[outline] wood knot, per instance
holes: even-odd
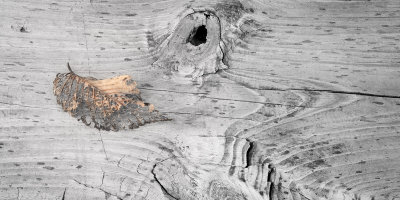
[[[223,51],[220,46],[221,38],[221,25],[218,17],[211,12],[202,11],[192,13],[184,17],[179,23],[167,41],[167,44],[162,47],[160,58],[152,65],[170,70],[175,74],[182,75],[182,77],[195,79],[203,75],[217,72],[218,70],[227,67],[222,63]]]

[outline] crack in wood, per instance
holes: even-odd
[[[256,145],[254,141],[250,141],[249,139],[246,139],[246,141],[249,146],[246,152],[246,164],[245,168],[247,168],[252,165],[252,158],[255,151],[255,147]]]
[[[103,186],[104,182],[105,174],[106,174],[103,169],[101,169],[103,174],[102,175],[101,185],[98,187],[101,188]]]
[[[376,97],[387,98],[391,98],[400,99],[400,96],[394,95],[386,95],[382,94],[366,93],[362,92],[346,91],[329,90],[315,89],[297,89],[294,88],[290,89],[287,90],[291,90],[313,92],[324,92],[338,94],[343,94],[356,95],[363,96]]]
[[[400,99],[400,96],[398,95],[391,95],[379,94],[362,92],[352,91],[347,91],[333,90],[319,89],[299,88],[289,88],[285,89],[275,88],[256,88],[249,86],[245,86],[251,89],[253,89],[263,91],[296,91],[315,92],[323,92],[335,94],[345,94],[352,95],[365,96],[374,97],[389,98]]]
[[[20,187],[17,187],[17,200],[20,200]]]
[[[75,179],[73,179],[76,183],[83,186],[88,188],[95,189],[99,190],[103,192],[107,195],[115,197],[119,200],[123,200],[124,199],[116,194],[111,193],[99,187],[95,187],[87,184],[85,183],[83,183]]]
[[[143,174],[139,172],[139,170],[141,166],[144,162],[144,160],[142,160],[138,165],[136,169],[136,172],[141,175],[143,175]]]
[[[275,187],[276,171],[276,169],[274,165],[273,164],[269,164],[268,168],[270,169],[268,173],[267,180],[267,185],[269,186],[268,190],[269,188],[269,200],[273,200],[275,193],[276,195]]]
[[[126,156],[127,155],[123,155],[118,161],[117,163],[117,167],[120,167],[121,162]]]
[[[106,160],[109,160],[108,157],[105,147],[102,136],[103,135],[99,132],[100,137],[100,141],[101,141],[104,154],[105,154]]]
[[[181,114],[182,115],[193,115],[209,117],[216,118],[220,118],[236,120],[245,120],[247,121],[260,122],[252,119],[250,119],[238,117],[220,116],[212,115],[211,114],[197,113],[181,112],[166,111],[164,112],[163,110],[163,113],[177,114],[177,115]]]
[[[67,188],[65,188],[63,193],[62,198],[61,200],[65,200],[65,197]]]
[[[157,177],[156,173],[154,172],[156,167],[157,167],[157,163],[156,162],[153,166],[153,167],[151,171],[152,174],[154,179],[160,187],[163,192],[163,193],[172,198],[176,200],[180,200],[174,196],[168,192],[168,191],[159,180]],[[160,163],[166,160],[166,159],[160,162]]]

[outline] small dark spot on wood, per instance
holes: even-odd
[[[135,13],[130,13],[126,14],[126,16],[132,17],[138,15]]]
[[[43,162],[37,162],[37,165],[45,165],[45,163]]]
[[[333,154],[341,154],[343,152],[339,151],[334,151]]]
[[[23,26],[18,30],[23,33],[28,33],[27,29]]]
[[[283,152],[282,155],[286,155],[290,153],[290,152],[291,151],[287,150]]]
[[[262,162],[265,163],[271,163],[273,161],[269,158],[267,158]]]
[[[173,150],[163,146],[159,146],[159,150],[160,149],[167,152],[172,153],[173,151]]]
[[[152,85],[148,83],[143,83],[145,84],[141,84],[141,87],[152,87],[150,88],[154,87]]]
[[[302,41],[302,43],[312,43],[314,41],[309,40],[306,40]]]
[[[307,164],[306,166],[312,169],[315,169],[319,166],[326,164],[325,161],[326,160],[321,159],[317,159],[319,160],[316,160]]]
[[[49,170],[54,170],[56,168],[49,166],[45,166],[42,168]]]

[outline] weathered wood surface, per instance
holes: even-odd
[[[0,37],[1,91],[0,100],[1,120],[0,143],[0,199],[258,199],[400,199],[400,140],[399,136],[400,116],[400,2],[396,0],[346,1],[299,1],[293,0],[273,1],[259,0],[238,2],[161,0],[69,1],[0,0]],[[156,109],[167,114],[172,121],[154,123],[132,130],[113,132],[100,131],[86,126],[62,111],[53,94],[53,81],[57,73],[65,73],[68,61],[79,75],[101,79],[126,74],[138,82],[143,98],[155,105]],[[182,74],[152,64],[164,55],[168,39],[182,19],[196,10],[215,10],[222,24],[221,37],[230,47],[225,49],[224,62],[230,67],[193,81],[187,77],[187,70]]]

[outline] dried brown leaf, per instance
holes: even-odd
[[[132,80],[130,76],[124,75],[108,79],[100,80],[90,77],[80,77],[73,72],[68,64],[69,73],[59,74],[58,73],[53,83],[54,85],[54,94],[56,95],[58,104],[62,105],[64,111],[68,112],[73,116],[87,125],[91,125],[93,123],[95,128],[105,130],[110,130],[117,131],[121,129],[131,129],[136,128],[146,123],[169,120],[169,119],[159,113],[152,104],[143,102],[139,90],[136,86],[136,82]]]

